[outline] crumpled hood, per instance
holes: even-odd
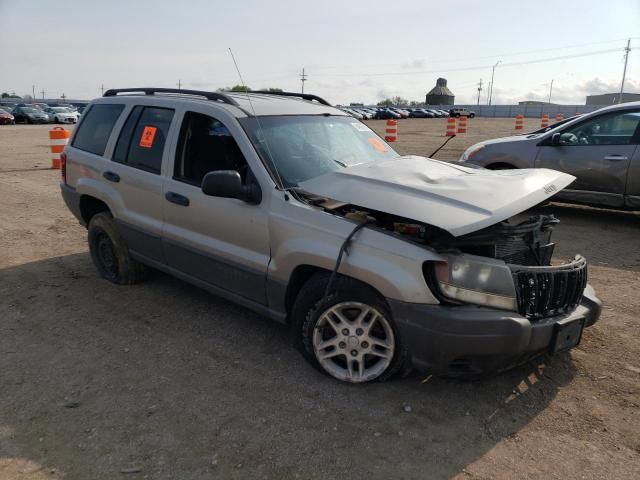
[[[528,169],[495,171],[470,168],[417,156],[405,156],[398,158],[361,164],[331,172],[301,183],[298,187],[310,193],[366,208],[404,217],[435,226],[447,231],[456,237],[482,229],[507,219],[547,199],[571,183],[576,177],[549,169]]]

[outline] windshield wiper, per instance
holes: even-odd
[[[341,161],[336,159],[332,159],[335,163],[343,167],[343,168],[347,168],[348,166],[348,165]]]

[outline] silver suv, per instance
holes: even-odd
[[[564,350],[578,345],[583,329],[599,319],[600,303],[587,283],[587,266],[582,256],[551,267],[553,216],[512,217],[545,200],[574,180],[570,175],[544,169],[497,172],[463,167],[416,156],[400,156],[367,126],[315,96],[286,93],[233,94],[148,88],[111,90],[89,105],[63,154],[62,193],[68,207],[88,230],[90,254],[101,276],[120,285],[142,281],[149,267],[156,268],[291,326],[297,346],[314,365],[334,378],[349,382],[381,381],[414,367],[436,373],[466,376],[503,369],[539,354]]]

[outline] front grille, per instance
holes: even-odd
[[[556,266],[538,267],[531,267],[515,265],[510,265],[515,283],[519,312],[523,316],[533,320],[566,313],[575,309],[582,300],[583,292],[587,284],[587,264],[585,259],[577,255],[571,263]]]

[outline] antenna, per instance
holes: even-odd
[[[279,173],[270,150],[267,138],[262,127],[259,117],[257,116],[254,108],[247,88],[242,76],[234,55],[231,48],[229,46],[229,51],[240,80],[241,84],[244,88],[244,92],[251,109],[254,117],[256,120],[264,142],[270,160],[264,164],[269,165],[269,170],[271,170],[270,166],[273,165],[273,171],[272,173],[277,179],[280,184],[277,188],[284,190],[285,188],[284,183]]]

